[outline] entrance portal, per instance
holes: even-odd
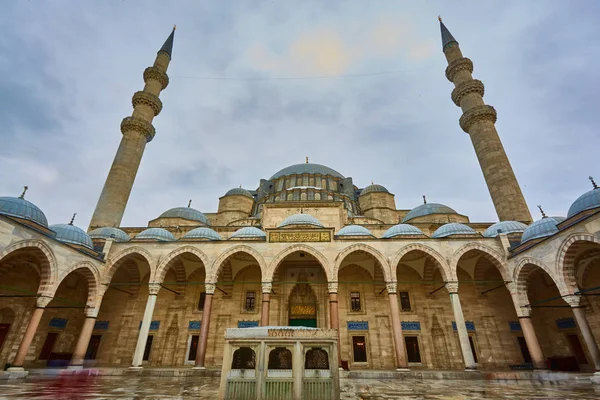
[[[316,297],[312,289],[308,283],[298,283],[291,292],[289,299],[289,326],[317,327],[317,302]]]

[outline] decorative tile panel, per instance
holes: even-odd
[[[201,320],[193,320],[188,322],[188,329],[191,330],[199,330],[201,327]]]
[[[56,318],[52,318],[49,323],[49,327],[63,329],[66,327],[68,320],[64,318],[58,318],[54,317]]]
[[[567,329],[576,328],[576,324],[574,318],[562,318],[564,319],[560,319],[556,320],[557,327],[560,329]]]
[[[109,325],[109,321],[96,321],[94,326],[94,330],[108,330]]]
[[[466,321],[465,324],[467,331],[476,331],[475,326],[473,321]],[[452,327],[454,331],[457,331],[456,321],[452,321]]]
[[[160,325],[160,321],[151,321],[150,326],[150,331],[154,331],[158,330]],[[141,329],[142,323],[142,321],[140,321],[139,325],[138,330]]]
[[[356,331],[357,330],[369,330],[368,321],[348,321],[347,324],[347,329],[350,330]]]
[[[421,329],[420,322],[418,321],[402,321],[401,323],[401,327],[403,331],[420,331]]]
[[[237,327],[240,328],[246,328],[257,327],[259,326],[259,322],[257,321],[238,321]]]
[[[508,323],[511,331],[514,332],[522,331],[522,329],[520,323],[517,321],[509,321]]]

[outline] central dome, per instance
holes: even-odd
[[[323,165],[312,163],[302,163],[298,164],[292,165],[282,169],[273,175],[269,180],[273,180],[283,176],[291,175],[296,174],[313,174],[330,175],[339,178],[343,178],[345,177],[333,169]]]

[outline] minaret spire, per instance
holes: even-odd
[[[515,175],[495,127],[497,113],[493,107],[485,104],[483,100],[484,86],[482,82],[472,78],[473,64],[471,60],[463,56],[457,41],[439,17],[442,41],[442,47],[448,63],[446,70],[446,78],[455,85],[451,98],[457,106],[461,107],[463,113],[460,119],[460,127],[469,134],[493,202],[500,221],[512,220],[527,223],[532,221],[531,215]]]
[[[169,82],[167,71],[171,59],[175,27],[158,52],[153,66],[146,68],[143,75],[145,83],[144,89],[135,93],[132,98],[133,112],[131,116],[123,119],[121,123],[121,131],[123,136],[90,223],[90,229],[98,227],[118,227],[121,222],[141,160],[146,144],[155,137],[155,129],[152,123],[153,118],[159,114],[162,108],[162,103],[159,97],[161,91],[165,89]]]

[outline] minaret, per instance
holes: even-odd
[[[152,124],[153,118],[159,114],[162,108],[162,103],[159,98],[160,92],[166,88],[169,82],[167,71],[171,59],[175,27],[158,52],[153,66],[146,68],[143,75],[145,83],[144,89],[135,93],[132,98],[133,112],[131,116],[123,119],[120,126],[123,136],[90,223],[90,230],[99,227],[118,227],[121,222],[132,188],[146,144],[152,140],[155,135],[155,129]]]
[[[460,126],[470,136],[493,202],[500,221],[513,220],[531,224],[532,219],[529,210],[495,127],[497,113],[493,107],[485,104],[483,100],[484,86],[482,82],[472,78],[473,64],[470,59],[463,57],[458,43],[439,18],[442,38],[443,50],[447,60],[446,77],[456,86],[452,93],[452,99],[457,106],[461,107],[463,114],[460,119]]]

